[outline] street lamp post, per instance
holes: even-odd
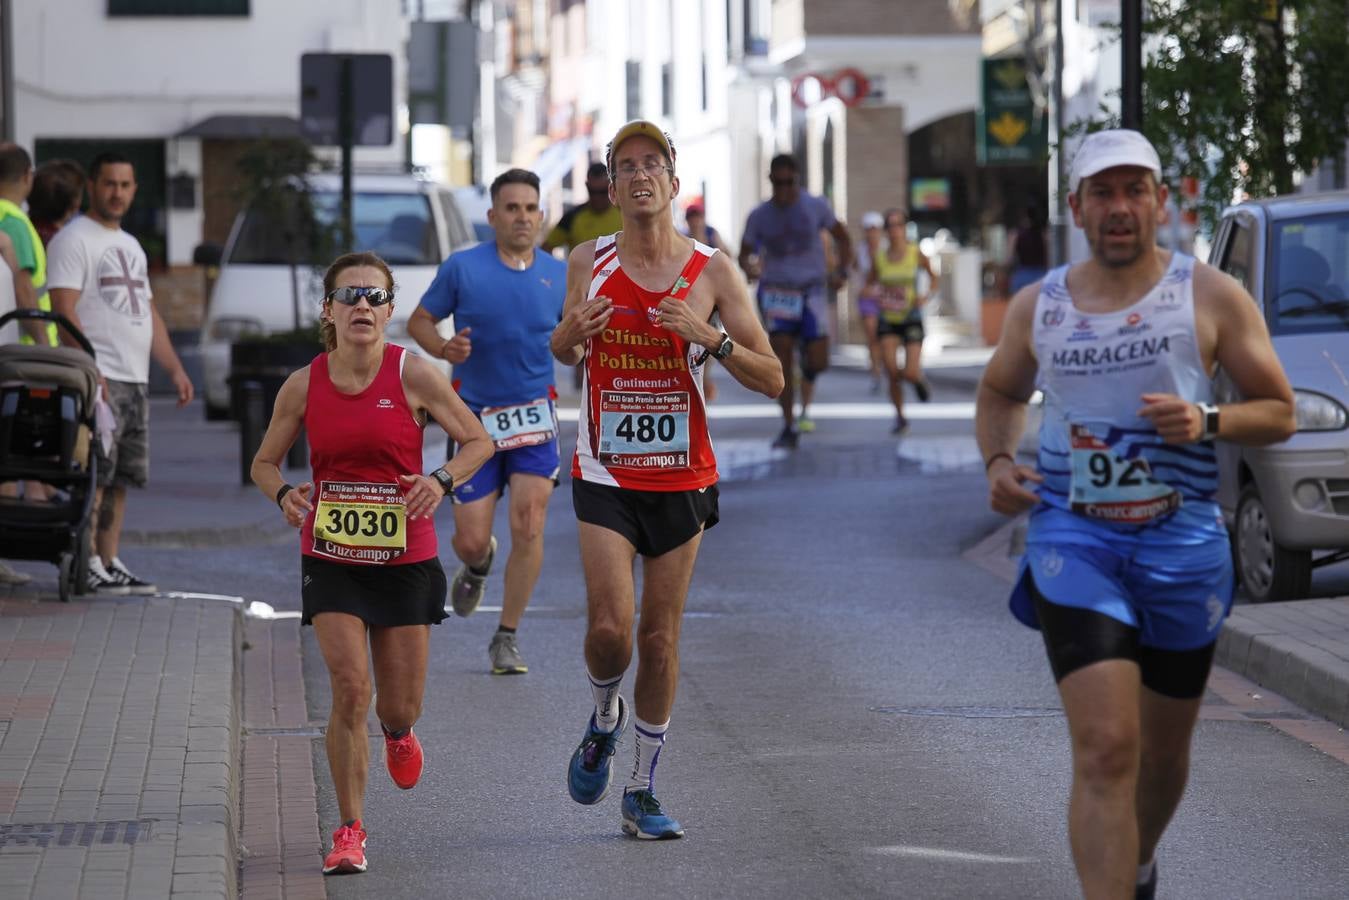
[[[1141,130],[1143,117],[1142,86],[1142,0],[1121,0],[1121,45],[1122,67],[1121,124],[1124,128]]]

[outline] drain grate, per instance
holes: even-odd
[[[918,717],[946,717],[976,719],[1031,718],[1060,717],[1064,714],[1060,708],[1016,707],[962,706],[903,707],[871,707],[870,711],[883,714]]]
[[[82,822],[28,823],[0,824],[0,848],[11,846],[61,847],[72,846],[90,847],[96,845],[124,844],[129,845],[141,842],[150,837],[153,819]]]

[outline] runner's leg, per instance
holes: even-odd
[[[795,421],[794,405],[795,401],[795,384],[792,376],[796,343],[795,335],[783,332],[770,333],[770,344],[781,365],[785,376],[783,389],[778,398],[782,411],[785,430],[789,431],[793,429]]]
[[[1202,698],[1178,699],[1155,692],[1144,686],[1141,695],[1141,760],[1136,798],[1139,838],[1138,864],[1143,865],[1152,860],[1161,837],[1182,798],[1188,775],[1191,740]]]
[[[453,503],[455,530],[450,542],[459,560],[472,567],[480,566],[488,557],[498,494],[494,492],[486,496],[467,503]]]
[[[870,363],[870,372],[875,388],[878,388],[884,371],[878,333],[878,316],[870,315],[862,318],[867,344]]]
[[[921,366],[921,359],[922,341],[906,341],[904,345],[905,355],[904,379],[912,384],[917,385],[923,381],[923,374]]]
[[[371,695],[366,625],[358,618],[345,613],[323,612],[314,616],[313,626],[330,678],[332,706],[325,738],[325,747],[337,797],[340,822],[345,823],[363,818],[363,799],[367,779],[369,744],[366,721]]]
[[[508,503],[512,543],[504,574],[503,610],[500,619],[500,625],[512,629],[517,628],[521,617],[527,606],[540,573],[544,550],[543,536],[548,504],[554,489],[553,480],[546,477],[518,472],[510,476]]]
[[[642,613],[637,627],[638,667],[634,691],[634,711],[639,718],[650,723],[668,722],[675,694],[679,665],[679,640],[682,615],[696,557],[702,536],[700,532],[684,544],[660,556],[643,558],[643,582]]]
[[[1139,836],[1136,801],[1140,754],[1140,668],[1133,660],[1107,659],[1075,670],[1058,683],[1072,741],[1073,775],[1069,811],[1070,844],[1085,898],[1127,897],[1134,889],[1138,863]]]
[[[636,551],[630,542],[615,531],[587,522],[578,522],[579,541],[587,592],[587,630],[584,647],[587,666],[590,676],[597,681],[608,681],[622,675],[630,664],[632,653],[632,628],[635,615],[635,590],[633,567]]]
[[[430,625],[407,625],[394,627],[371,627],[370,632],[370,649],[375,677],[377,718],[390,732],[398,732],[412,727],[421,715],[429,649]]]
[[[896,410],[896,430],[901,431],[908,424],[903,414],[903,380],[897,356],[899,345],[899,336],[886,334],[879,337],[882,361],[888,385],[890,398]]]
[[[807,418],[808,409],[814,398],[817,378],[828,368],[828,350],[829,342],[827,337],[817,337],[805,343],[802,356],[802,391],[801,418]]]

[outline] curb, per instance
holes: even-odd
[[[121,535],[121,542],[129,545],[154,547],[170,549],[213,548],[225,546],[240,546],[273,542],[295,534],[296,529],[283,523],[278,525],[274,515],[254,524],[219,528],[144,530],[125,529]]]
[[[191,702],[177,839],[174,848],[172,896],[206,893],[236,899],[239,885],[239,820],[242,756],[242,661],[244,618],[241,606],[203,603],[197,658],[191,690]],[[219,620],[228,616],[228,626]]]
[[[1349,598],[1297,601],[1265,606],[1245,606],[1234,609],[1219,637],[1215,660],[1221,665],[1287,698],[1303,708],[1342,727],[1349,727],[1349,659],[1344,655],[1349,629]]]

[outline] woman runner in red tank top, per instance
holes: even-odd
[[[493,452],[484,428],[433,365],[385,342],[384,332],[393,310],[393,277],[386,264],[372,253],[339,256],[325,274],[322,319],[326,352],[288,378],[276,398],[272,419],[252,465],[252,478],[264,495],[278,504],[288,523],[301,528],[302,624],[312,624],[333,686],[326,744],[341,820],[323,865],[325,875],[366,871],[363,792],[368,764],[367,716],[372,693],[369,672],[373,663],[378,700],[375,709],[385,735],[385,765],[398,788],[413,788],[422,772],[423,753],[412,727],[421,710],[431,625],[444,619],[446,580],[438,558],[433,513],[454,482],[468,479]],[[453,461],[429,475],[421,474],[423,427],[432,418],[461,446]],[[307,429],[314,480],[294,487],[283,482],[279,468],[302,425]]]

